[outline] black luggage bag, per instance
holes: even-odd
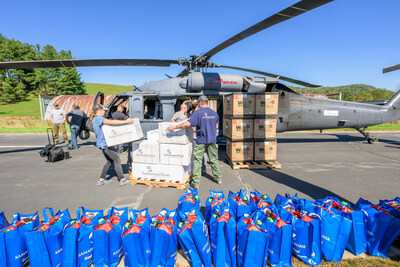
[[[47,131],[48,142],[49,142],[39,153],[41,157],[46,157],[48,158],[48,162],[54,162],[70,158],[69,153],[70,152],[64,152],[64,150],[63,149],[56,146],[54,141],[54,137],[53,133],[52,128],[47,128],[46,133]],[[53,142],[51,144],[49,130],[51,134]]]

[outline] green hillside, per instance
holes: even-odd
[[[85,83],[85,88],[87,92],[88,95],[95,95],[100,91],[104,93],[106,95],[112,95],[117,94],[122,92],[131,91],[134,89],[132,86],[115,85],[109,84],[86,83]]]
[[[373,86],[362,84],[353,84],[351,85],[332,87],[306,88],[302,87],[294,87],[290,86],[290,88],[297,92],[301,94],[319,94],[328,95],[333,94],[342,93],[342,100],[351,101],[360,101],[383,100],[388,100],[396,93],[389,90],[377,88]],[[332,96],[329,98],[335,99],[339,99],[339,96]]]

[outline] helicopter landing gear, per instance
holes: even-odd
[[[370,136],[368,132],[365,132],[365,131],[367,127],[362,128],[364,129],[358,128],[355,129],[362,134],[367,140],[369,144],[374,144],[378,142],[378,138],[373,136]]]

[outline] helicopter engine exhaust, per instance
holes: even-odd
[[[216,73],[211,73],[193,72],[188,74],[188,78],[181,80],[179,84],[181,88],[191,91],[200,91],[204,90],[226,92],[258,92],[265,91],[266,86],[264,81],[256,81],[252,78],[239,75],[232,74]]]

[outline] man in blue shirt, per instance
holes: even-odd
[[[209,159],[214,179],[218,184],[222,184],[222,177],[218,160],[218,147],[216,143],[217,132],[219,121],[219,117],[217,113],[208,107],[208,98],[204,95],[199,97],[198,101],[199,105],[199,109],[192,114],[189,120],[177,125],[170,125],[167,130],[171,131],[188,127],[195,127],[197,137],[193,152],[194,157],[193,168],[193,174],[190,186],[194,188],[198,188],[200,183],[202,162],[204,153],[206,150]]]

